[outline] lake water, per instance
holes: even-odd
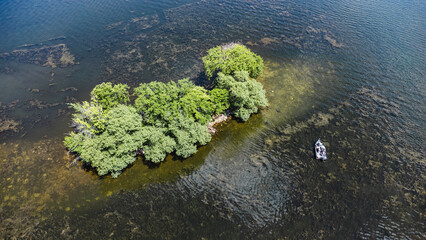
[[[180,0],[29,1],[7,0],[0,3],[0,238],[67,239],[338,239],[425,239],[426,127],[426,5],[424,1],[336,1]],[[100,178],[67,153],[62,143],[63,138],[70,129],[71,112],[66,103],[89,99],[89,93],[96,84],[106,81],[134,85],[155,80],[166,82],[188,77],[199,85],[208,85],[202,76],[202,58],[209,48],[229,42],[241,42],[265,59],[264,73],[259,79],[265,88],[271,106],[242,123],[232,120],[222,125],[212,141],[187,160],[176,159],[170,156],[158,167],[150,167],[139,160],[115,180],[109,176]],[[320,137],[325,143],[330,158],[325,162],[314,160],[312,145]]]

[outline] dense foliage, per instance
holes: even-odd
[[[92,101],[96,103],[101,106],[105,110],[109,110],[119,104],[125,104],[129,102],[129,91],[128,93],[129,87],[125,84],[117,84],[114,86],[109,82],[103,83],[98,85],[92,90],[91,95]]]
[[[84,161],[97,169],[99,175],[104,175],[110,172],[114,176],[118,176],[121,170],[134,162],[135,158],[134,152],[137,151],[142,144],[140,139],[141,137],[142,123],[135,109],[130,106],[120,105],[111,110],[106,126],[106,131],[98,135],[86,139],[82,144],[80,156]]]
[[[89,135],[93,135],[101,133],[105,130],[105,124],[107,120],[108,116],[108,111],[104,111],[101,106],[94,102],[90,102],[84,101],[85,102],[70,104],[70,106],[77,112],[73,116],[74,123],[73,123],[76,130],[84,135],[88,136]]]
[[[240,44],[232,43],[225,45],[216,47],[209,50],[207,55],[202,59],[204,64],[204,70],[207,77],[212,78],[216,73],[221,72],[227,75],[231,75],[238,71],[247,71],[251,77],[256,79],[263,71],[263,61],[261,57],[251,52],[248,48]]]
[[[258,107],[264,107],[268,106],[268,104],[262,84],[253,79],[250,79],[248,72],[244,71],[238,71],[234,73],[234,76],[224,75],[223,73],[219,73],[216,81],[217,87],[229,90],[231,107],[235,116],[245,122],[249,118],[252,113],[256,113],[258,111]]]
[[[141,84],[134,92],[137,97],[135,101],[135,107],[121,104],[128,101],[128,87],[122,84],[113,86],[109,83],[104,83],[96,86],[92,93],[92,97],[90,102],[85,101],[81,103],[69,104],[76,112],[73,116],[73,126],[76,130],[65,137],[64,143],[67,148],[81,157],[83,161],[96,169],[99,175],[104,175],[110,173],[114,177],[118,176],[124,168],[133,163],[137,154],[143,152],[146,160],[156,163],[163,161],[167,154],[173,153],[184,158],[188,157],[197,151],[197,145],[203,145],[211,141],[211,136],[208,132],[207,123],[211,120],[211,116],[217,112],[225,109],[228,105],[228,91],[224,89],[219,89],[215,91],[208,91],[201,87],[195,85],[187,79],[167,83],[153,82],[146,84]],[[208,94],[213,92],[213,98]]]
[[[195,120],[188,118],[182,117],[177,119],[170,123],[168,127],[170,133],[176,141],[176,155],[185,158],[189,157],[197,151],[197,144],[204,145],[208,143],[211,139],[211,135],[207,132],[207,126],[194,121]]]
[[[141,85],[133,91],[137,97],[135,101],[135,107],[141,115],[144,123],[154,126],[168,129],[168,134],[175,140],[176,144],[175,148],[177,156],[188,157],[196,152],[197,144],[203,145],[210,141],[211,137],[207,130],[206,124],[209,122],[216,109],[224,108],[222,100],[213,101],[207,90],[201,87],[195,85],[187,79],[178,80],[178,83],[170,82],[166,84],[159,82],[153,82]],[[226,95],[226,93],[221,94]]]
[[[214,111],[215,115],[223,113],[230,107],[229,98],[229,92],[227,89],[215,88],[211,90],[209,94],[213,102],[215,107]]]
[[[183,115],[184,117],[189,118],[202,124],[206,124],[210,120],[212,115],[217,108],[223,108],[222,103],[215,98],[216,102],[213,101],[206,89],[195,85],[187,79],[178,80],[178,83],[170,82],[166,84],[159,82],[153,82],[141,85],[133,91],[137,97],[135,104],[136,109],[142,114],[144,121],[151,125],[160,126],[166,126]],[[215,105],[217,101],[218,106]]]
[[[80,157],[83,161],[96,169],[99,175],[104,175],[109,173],[116,178],[125,168],[134,162],[138,154],[143,154],[145,160],[158,163],[164,160],[167,155],[173,153],[178,156],[186,158],[197,152],[197,146],[207,144],[211,139],[211,135],[208,131],[208,123],[212,121],[212,116],[229,112],[243,121],[247,120],[251,114],[257,112],[259,107],[264,107],[268,105],[263,86],[252,77],[256,77],[262,72],[263,60],[242,45],[234,44],[228,46],[226,50],[222,47],[211,49],[208,56],[202,59],[206,63],[206,74],[212,76],[214,72],[220,71],[214,81],[215,88],[210,90],[197,86],[187,79],[166,83],[157,82],[143,83],[138,87],[134,89],[135,100],[133,105],[126,105],[130,102],[129,93],[129,86],[122,84],[103,83],[96,86],[91,93],[91,100],[69,105],[77,112],[73,116],[73,123],[74,131],[65,137],[64,143],[66,147]],[[215,56],[219,56],[221,60],[216,64]],[[217,55],[218,48],[223,55]]]
[[[170,137],[165,135],[165,129],[152,127],[144,127],[141,121],[140,116],[133,106],[119,105],[111,110],[106,126],[106,130],[101,134],[85,140],[82,145],[81,157],[84,161],[97,169],[99,175],[103,175],[111,172],[113,177],[118,176],[125,167],[134,162],[135,158],[135,152],[141,149],[145,149],[145,157],[154,162],[159,162],[163,160],[167,154],[173,151],[175,144],[174,140]]]

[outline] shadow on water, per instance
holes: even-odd
[[[139,157],[132,166],[128,168],[116,179],[111,178],[110,176],[104,177],[99,186],[100,192],[108,196],[121,191],[136,190],[142,189],[148,185],[155,183],[162,183],[173,182],[190,174],[200,168],[204,162],[204,160],[211,150],[210,144],[199,148],[198,152],[194,155],[184,160],[170,155],[166,157],[165,161],[159,164],[152,164],[145,162]]]

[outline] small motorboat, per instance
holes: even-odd
[[[315,151],[316,159],[323,160],[323,161],[327,159],[327,155],[325,146],[324,145],[321,141],[322,140],[318,139],[315,144]]]

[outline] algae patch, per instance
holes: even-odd
[[[270,107],[261,113],[266,120],[275,123],[283,122],[311,109],[317,99],[322,97],[317,92],[327,90],[325,86],[336,83],[336,79],[334,67],[328,64],[313,63],[314,59],[306,60],[301,60],[295,59],[295,60],[279,62],[277,61],[266,61],[263,75],[258,80],[264,85],[268,99],[270,103]],[[325,121],[328,116],[323,116]]]
[[[7,131],[19,132],[21,130],[21,126],[22,122],[21,121],[17,121],[12,119],[0,119],[0,133]]]
[[[4,53],[0,53],[0,60],[5,60],[18,62],[23,63],[27,63],[45,66],[53,68],[60,67],[66,67],[71,66],[75,64],[75,57],[71,54],[69,49],[67,48],[66,44],[61,43],[56,45],[46,46],[39,48],[21,49],[13,50],[12,52]]]

